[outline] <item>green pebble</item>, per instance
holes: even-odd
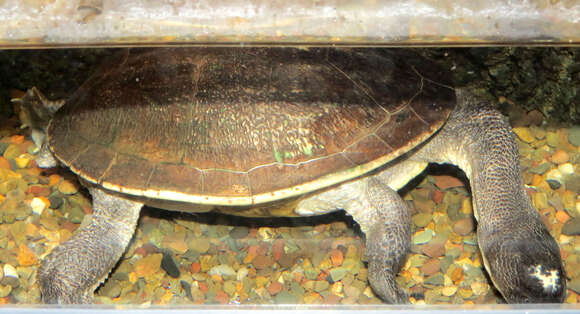
[[[425,227],[428,223],[432,221],[432,215],[427,213],[419,213],[415,215],[412,218],[413,223],[418,227]]]
[[[463,268],[467,277],[475,278],[483,276],[483,273],[482,268],[473,266],[473,265],[466,264]]]
[[[80,207],[76,206],[69,206],[68,208],[69,212],[68,219],[73,223],[81,223],[85,215],[83,211]]]
[[[307,279],[313,280],[317,278],[318,277],[319,271],[318,271],[313,268],[307,268],[309,269],[305,269],[304,273]]]
[[[164,234],[157,228],[153,229],[152,229],[149,235],[149,242],[159,248],[160,247],[162,247],[161,243],[162,243],[164,236]]]
[[[453,247],[447,250],[446,249],[445,255],[446,257],[449,256],[454,259],[458,258],[461,254],[461,250],[460,249],[456,247]]]
[[[574,278],[576,279],[572,279],[568,284],[568,289],[570,289],[575,292],[575,293],[580,294],[580,278]]]
[[[98,294],[102,296],[106,296],[110,298],[115,298],[120,296],[122,291],[121,286],[117,280],[107,280],[105,284],[98,290]]]
[[[236,281],[230,280],[226,280],[224,283],[224,290],[227,294],[231,296],[232,295],[235,293],[236,293]]]
[[[299,282],[292,281],[290,284],[290,289],[289,289],[291,294],[297,296],[304,295],[305,291],[304,286],[303,288]]]
[[[559,145],[559,138],[557,133],[555,132],[548,131],[546,135],[547,144],[552,147],[558,147]]]
[[[249,233],[249,228],[245,226],[237,226],[239,227],[234,227],[230,232],[230,237],[232,237],[234,239],[239,239],[247,237]]]
[[[202,238],[197,238],[199,239],[195,239],[190,242],[190,248],[191,248],[201,254],[203,254],[207,252],[209,250],[210,246],[208,239]]]
[[[447,272],[448,268],[452,265],[453,265],[455,259],[454,257],[449,255],[450,256],[444,256],[444,257],[440,259],[440,268],[443,272]]]
[[[277,294],[274,298],[274,299],[277,304],[296,304],[298,299],[297,298],[296,296],[286,291],[281,291],[281,292]]]
[[[564,178],[565,185],[568,190],[572,191],[577,194],[580,194],[580,175],[576,174],[574,174]]]
[[[425,230],[420,232],[415,236],[413,238],[413,244],[415,245],[424,244],[430,241],[433,237],[433,233],[431,230],[427,229]]]
[[[577,147],[579,147],[580,145],[580,127],[576,126],[568,130],[568,141],[573,145]]]
[[[569,219],[564,225],[562,228],[562,233],[566,235],[580,235],[580,218],[572,218],[574,219]]]
[[[182,258],[190,262],[194,262],[197,261],[200,256],[200,253],[194,250],[190,249],[188,249],[185,253],[181,255],[181,259]]]
[[[444,283],[444,277],[442,273],[436,273],[426,278],[424,282],[425,284],[436,285],[443,285]]]
[[[411,268],[412,267],[420,267],[429,259],[427,256],[416,254],[415,254],[410,257],[408,262]]]
[[[2,143],[4,142],[0,143],[0,153],[2,156],[10,144],[8,143]]]
[[[348,272],[348,270],[346,268],[342,267],[338,267],[330,270],[330,275],[334,283],[335,282],[336,282],[344,278],[344,277]]]
[[[550,169],[550,164],[546,162],[545,162],[530,169],[530,172],[541,175]]]
[[[18,146],[13,144],[11,144],[4,150],[3,155],[7,160],[13,159],[21,155],[20,150]]]
[[[319,293],[323,291],[328,290],[330,286],[329,282],[328,282],[324,280],[319,280],[314,282],[314,290]]]

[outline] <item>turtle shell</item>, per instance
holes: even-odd
[[[277,200],[313,191],[355,178],[384,165],[427,139],[442,126],[456,102],[450,74],[432,63],[407,50],[365,49],[224,48],[157,48],[148,50],[125,50],[105,65],[71,96],[51,121],[48,129],[49,145],[56,157],[85,180],[109,190],[144,198],[201,204],[224,205],[250,205]]]

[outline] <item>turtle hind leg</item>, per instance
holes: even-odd
[[[395,304],[408,303],[408,294],[397,285],[396,276],[404,264],[407,255],[410,250],[411,236],[411,223],[410,212],[406,204],[397,193],[383,182],[373,177],[369,177],[356,181],[340,185],[339,187],[315,195],[300,202],[297,207],[297,214],[308,214],[326,212],[337,209],[344,209],[360,226],[365,235],[366,241],[366,251],[369,273],[369,281],[375,293],[386,302]]]
[[[89,224],[78,231],[72,238],[55,248],[42,262],[38,272],[38,278],[43,302],[63,304],[72,303],[91,303],[93,298],[93,292],[106,277],[124,252],[134,232],[142,204],[124,199],[112,196],[98,189],[91,189],[94,211],[92,220]]]

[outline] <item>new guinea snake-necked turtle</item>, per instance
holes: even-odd
[[[42,262],[37,275],[42,297],[47,303],[84,303],[92,301],[93,291],[106,278],[132,238],[142,205],[194,212],[214,210],[247,216],[292,216],[316,215],[342,209],[354,218],[365,235],[370,285],[383,300],[394,303],[407,303],[407,294],[397,286],[395,278],[410,248],[411,228],[409,208],[396,191],[422,171],[429,162],[454,164],[461,168],[470,180],[480,250],[493,283],[508,302],[562,302],[567,287],[559,249],[530,202],[523,185],[514,135],[502,116],[491,107],[477,103],[464,92],[453,89],[449,72],[407,50],[367,49],[212,48],[160,48],[148,50],[125,50],[105,65],[65,101],[49,101],[33,88],[20,100],[28,110],[35,140],[42,148],[36,162],[42,167],[54,167],[59,161],[78,175],[92,194],[94,209],[91,223],[80,229],[71,239],[55,248]]]

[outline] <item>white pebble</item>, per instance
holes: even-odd
[[[236,272],[230,266],[225,264],[223,264],[212,267],[208,272],[209,275],[232,276],[236,276]]]
[[[570,175],[574,173],[574,166],[570,163],[565,163],[558,166],[558,170],[564,175]]]
[[[244,267],[240,267],[237,272],[237,273],[236,277],[238,281],[240,281],[244,279],[248,274],[249,272],[248,268]]]
[[[34,214],[41,215],[46,206],[45,202],[41,199],[37,197],[36,197],[32,199],[30,205]]]
[[[18,274],[14,266],[13,266],[9,264],[5,264],[3,268],[4,277],[11,277],[18,278]]]
[[[562,173],[557,169],[551,169],[546,175],[546,179],[549,180],[558,181],[556,182],[562,183]]]

